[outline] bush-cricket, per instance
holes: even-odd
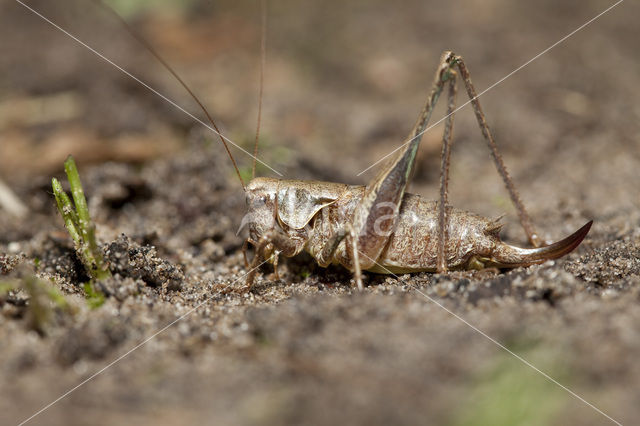
[[[250,243],[256,248],[253,262],[246,262],[249,268],[246,283],[239,291],[248,291],[252,289],[258,267],[264,258],[272,260],[277,273],[277,260],[280,255],[292,257],[306,250],[320,266],[339,264],[353,272],[358,289],[362,289],[362,271],[393,274],[426,271],[442,273],[455,269],[510,268],[530,265],[561,257],[575,249],[590,231],[591,221],[565,239],[552,244],[546,244],[540,239],[507,171],[487,123],[463,57],[448,51],[442,55],[426,102],[404,144],[374,178],[365,186],[326,182],[293,180],[255,177],[255,154],[252,179],[246,186],[225,140],[208,111],[189,87],[149,44],[120,18],[126,29],[149,50],[178,81],[199,105],[218,134],[231,160],[245,192],[248,210],[241,224],[250,232],[243,249]],[[502,242],[499,237],[501,226],[498,219],[490,219],[450,207],[447,202],[449,165],[458,77],[463,82],[482,134],[519,217],[520,222],[533,248],[520,248]],[[443,132],[438,201],[430,201],[406,192],[415,163],[417,150],[434,108],[445,89],[447,93],[447,112]],[[260,118],[259,112],[256,136],[256,153]],[[263,3],[263,56],[265,15]]]

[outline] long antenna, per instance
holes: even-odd
[[[266,63],[266,33],[267,21],[266,0],[261,0],[260,4],[261,10],[261,45],[260,50],[261,54],[260,69],[260,82],[259,95],[258,112],[254,148],[252,168],[252,179],[255,178],[256,166],[256,159],[258,152],[259,137],[261,121],[262,107],[264,83],[264,71]]]
[[[126,31],[149,51],[173,76],[182,86],[195,101],[203,111],[209,121],[216,131],[231,161],[242,186],[243,190],[246,190],[245,183],[241,176],[239,169],[235,160],[231,153],[228,145],[222,136],[221,132],[206,108],[203,104],[190,88],[174,70],[156,51],[145,38],[140,35],[117,13],[108,5],[101,0],[94,0],[95,3],[110,13],[122,24]],[[254,170],[255,168],[255,157],[254,159]]]

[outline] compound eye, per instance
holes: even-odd
[[[266,205],[267,196],[262,195],[253,197],[250,203],[254,208],[258,208],[262,206]]]

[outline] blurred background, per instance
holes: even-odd
[[[442,51],[448,48],[464,56],[479,93],[614,3],[602,1],[526,2],[501,0],[453,2],[406,1],[399,4],[370,0],[343,2],[269,1],[264,96],[260,157],[288,177],[365,183],[376,170],[356,176],[403,141],[421,109]],[[637,196],[628,196],[638,182],[639,134],[637,22],[638,5],[626,1],[480,97],[487,117],[512,173],[533,210],[553,210],[563,199],[548,192],[554,189],[588,202],[584,209],[598,206],[600,215],[637,205]],[[14,1],[2,0],[0,22],[4,30],[0,50],[0,177],[14,186],[34,177],[60,172],[63,159],[72,152],[81,165],[113,160],[138,164],[182,151],[194,133],[217,139],[202,126]],[[118,1],[107,2],[154,46],[192,87],[229,138],[251,151],[257,114],[261,32],[259,2],[215,1]],[[32,7],[193,114],[204,119],[204,115],[167,71],[127,32],[113,16],[90,1],[73,0],[60,2],[30,1]],[[484,213],[510,209],[469,107],[456,114],[451,198],[454,204]],[[414,190],[428,197],[435,194],[441,126],[426,132]],[[246,173],[250,167],[250,157],[232,149]],[[459,88],[458,104],[467,100],[464,88]],[[433,121],[443,117],[445,107],[440,104]],[[213,152],[225,155],[218,145]]]
[[[122,301],[110,297],[102,308],[60,320],[46,339],[33,335],[7,314],[0,328],[2,415],[22,419],[204,299],[211,303],[99,378],[38,419],[44,424],[132,422],[170,424],[218,420],[221,424],[296,423],[312,415],[328,424],[345,419],[367,424],[422,423],[426,414],[435,424],[603,424],[606,419],[477,335],[474,330],[409,290],[417,286],[580,393],[623,422],[637,418],[640,339],[638,300],[640,217],[640,70],[638,2],[623,2],[481,96],[480,101],[509,170],[544,239],[558,239],[592,219],[595,226],[577,252],[555,263],[504,274],[457,279],[424,274],[400,278],[370,277],[370,293],[350,298],[346,271],[307,270],[310,260],[284,262],[287,282],[272,282],[253,298],[224,299],[210,289],[213,284],[233,281],[242,271],[241,238],[234,234],[244,210],[244,195],[215,134],[14,0],[0,0],[0,177],[25,205],[30,215],[10,219],[0,211],[0,253],[23,252],[70,297],[82,293],[71,246],[52,202],[51,176],[62,176],[63,161],[71,153],[77,160],[102,243],[112,241],[124,232],[138,246],[155,245],[159,257],[183,269],[186,278],[181,291],[143,285]],[[378,169],[359,174],[403,142],[424,104],[442,51],[450,49],[463,56],[480,93],[615,3],[601,0],[337,1],[271,0],[267,2],[267,47],[259,157],[286,177],[365,184]],[[225,135],[250,152],[255,138],[260,74],[261,14],[259,1],[149,0],[111,0],[106,2],[152,44],[206,105]],[[26,4],[200,119],[206,117],[178,83],[106,10],[87,0],[30,0]],[[493,217],[506,212],[503,238],[517,244],[527,244],[478,128],[470,106],[456,113],[449,202],[458,207]],[[442,125],[425,132],[411,191],[431,199],[436,196]],[[250,175],[251,157],[232,147],[243,176]],[[433,122],[445,116],[444,102],[434,112]],[[460,85],[457,98],[459,106],[469,99]],[[135,287],[131,278],[123,278],[118,288]],[[274,176],[266,167],[258,167],[259,175]]]

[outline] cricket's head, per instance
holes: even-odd
[[[542,263],[546,261],[559,258],[569,253],[573,250],[581,243],[588,233],[593,222],[590,221],[571,235],[564,239],[555,243],[537,248],[527,249],[510,245],[500,240],[498,233],[499,233],[500,226],[490,226],[484,231],[483,236],[476,241],[477,246],[476,251],[470,262],[470,267],[475,266],[471,263],[477,262],[478,267],[487,267],[512,268]]]
[[[250,237],[256,241],[266,232],[274,227],[276,219],[276,198],[278,186],[278,179],[261,177],[252,179],[246,187],[245,192],[247,207],[247,212],[243,218],[238,233],[240,233],[244,228],[248,228]]]

